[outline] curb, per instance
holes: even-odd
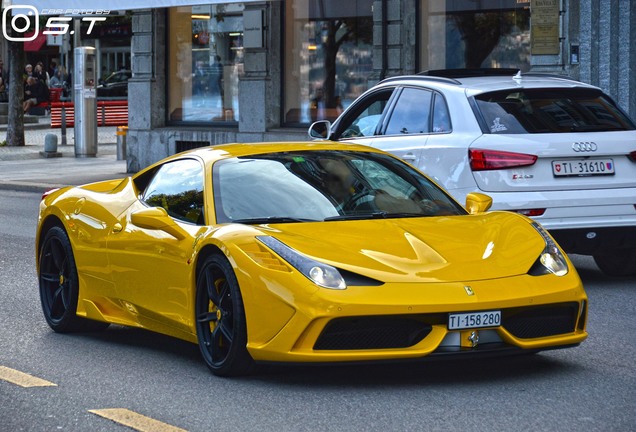
[[[45,184],[43,183],[8,182],[0,181],[0,190],[4,190],[20,192],[24,192],[43,193],[48,190],[52,189],[65,187],[70,185]]]

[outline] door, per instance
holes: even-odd
[[[196,237],[204,231],[203,195],[204,175],[202,162],[196,159],[182,159],[168,162],[158,168],[136,202],[119,217],[120,230],[110,235],[108,242],[109,257],[115,284],[124,307],[146,328],[162,324],[188,331],[193,327],[194,274],[191,262]],[[150,222],[142,224],[135,215],[148,215],[152,207],[160,207],[163,211],[153,213],[164,215],[156,219],[149,215]],[[152,229],[152,225],[171,225],[171,229]]]

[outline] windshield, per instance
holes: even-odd
[[[303,151],[278,153],[228,159],[216,163],[213,168],[213,177],[217,223],[235,222],[242,223],[263,223],[406,217],[453,215],[465,214],[464,210],[429,180],[405,164],[389,156],[373,153],[338,151]]]
[[[600,91],[594,89],[574,88],[554,88],[552,89],[514,89],[481,94],[475,97],[480,112],[490,133],[497,134],[552,133],[561,133],[595,131],[621,131],[634,129],[634,124],[611,100]]]

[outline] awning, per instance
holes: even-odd
[[[88,11],[101,11],[106,10],[111,11],[162,8],[181,6],[207,5],[233,3],[249,3],[263,0],[152,0],[110,0],[103,2],[95,2],[100,7],[88,7],[86,0],[2,0],[4,8],[11,7],[13,2],[17,10],[21,5],[30,7],[38,11],[39,15],[75,15],[85,13]]]
[[[24,51],[29,52],[35,52],[39,51],[43,47],[47,40],[46,36],[41,31],[34,40],[28,41],[28,40],[24,42]],[[34,31],[24,34],[26,40],[34,35]]]

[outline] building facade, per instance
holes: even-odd
[[[132,63],[133,76],[129,83],[128,172],[135,172],[164,157],[191,148],[229,142],[307,140],[306,127],[316,119],[334,119],[356,97],[385,77],[434,69],[506,67],[520,70],[563,74],[600,87],[610,94],[632,117],[636,116],[636,76],[632,73],[636,55],[636,0],[350,0],[278,0],[274,1],[252,1],[138,10],[133,12]]]

